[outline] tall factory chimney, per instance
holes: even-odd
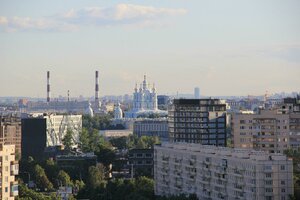
[[[95,103],[97,104],[99,101],[99,74],[97,70],[95,73]]]
[[[50,102],[50,71],[47,71],[47,102]]]
[[[94,111],[95,113],[99,113],[100,112],[101,104],[101,103],[99,99],[99,72],[97,71],[95,71],[95,96]]]

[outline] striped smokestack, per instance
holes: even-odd
[[[97,70],[95,73],[95,102],[99,102],[99,74]]]
[[[47,102],[50,102],[50,71],[47,71]]]

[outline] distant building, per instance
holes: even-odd
[[[167,110],[170,102],[170,97],[166,95],[159,95],[157,96],[158,104],[158,109],[163,110]]]
[[[65,113],[72,112],[81,113],[85,113],[87,108],[89,107],[89,101],[57,101],[53,100],[49,102],[41,102],[43,101],[35,102],[29,101],[26,108],[27,112],[32,112],[41,113],[46,112],[51,113],[49,112],[58,113]]]
[[[107,140],[109,140],[115,138],[123,137],[127,137],[133,134],[134,133],[130,130],[125,129],[123,130],[101,130],[100,129],[99,134],[102,136]]]
[[[220,99],[175,99],[171,108],[169,111],[169,136],[171,142],[181,142],[196,143],[213,145],[222,146],[226,146],[227,135],[226,132],[226,104],[221,103]]]
[[[194,98],[196,99],[200,99],[200,88],[199,87],[195,87],[194,90]]]
[[[134,134],[140,137],[143,136],[156,136],[160,138],[161,140],[166,141],[167,141],[169,137],[168,134],[168,123],[167,118],[157,118],[151,119],[147,118],[145,119],[139,119],[134,122],[133,129],[133,134]]]
[[[243,149],[237,149],[195,144],[181,143],[171,143],[154,146],[154,172],[155,188],[154,186],[155,195],[167,196],[183,194],[196,194],[199,199],[216,200],[223,199],[227,200],[238,199],[247,199],[260,200],[264,199],[281,200],[288,200],[290,195],[293,195],[293,161],[282,154],[271,154],[266,152]]]
[[[14,200],[17,195],[18,197],[18,182],[15,176],[18,175],[19,171],[19,165],[15,158],[15,145],[6,145],[0,142],[0,199],[7,200]]]
[[[243,114],[237,113],[232,115],[231,123],[234,147],[239,148],[251,148],[273,152],[278,152],[283,153],[285,149],[291,148],[298,149],[300,146],[300,112],[294,112],[293,107],[286,104],[282,106],[282,109],[274,110],[262,110],[255,114]]]
[[[297,96],[297,98],[284,98],[284,101],[281,107],[280,112],[284,113],[282,114],[289,113],[300,113],[300,96]]]
[[[73,147],[77,147],[79,140],[79,133],[82,129],[82,115],[57,115],[51,114],[49,115],[39,115],[34,117],[30,117],[22,119],[22,157],[27,158],[25,157],[31,156],[39,158],[42,158],[46,148],[49,148],[63,145],[62,140],[67,132],[68,129],[73,132],[72,139]]]
[[[0,143],[2,142],[5,144],[11,144],[15,145],[15,153],[18,154],[18,158],[20,158],[21,154],[21,118],[16,116],[10,115],[8,116],[0,116]]]
[[[152,149],[130,149],[128,153],[129,166],[131,175],[134,177],[144,176],[153,177],[153,154],[154,150]]]
[[[123,117],[123,112],[120,106],[120,103],[119,103],[115,106],[114,111],[114,119],[119,120],[117,119],[122,119]]]
[[[134,90],[133,97],[133,102],[131,111],[126,112],[125,115],[126,118],[136,118],[140,116],[152,114],[164,114],[165,112],[158,110],[158,106],[156,89],[154,86],[151,88],[147,81],[146,76],[144,76],[144,80],[139,89],[138,90],[137,84]]]

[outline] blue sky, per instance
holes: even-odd
[[[154,82],[160,94],[192,93],[195,86],[200,87],[201,93],[208,96],[223,95],[261,95],[267,90],[271,93],[283,91],[299,91],[300,77],[300,1],[294,0],[217,0],[177,0],[127,1],[94,1],[76,0],[32,1],[0,0],[0,96],[32,96],[41,97],[45,96],[47,70],[51,71],[52,96],[65,95],[69,89],[72,96],[92,96],[94,92],[94,70],[100,70],[100,91],[102,95],[132,93],[135,83],[143,80],[143,74],[147,74],[150,83]]]

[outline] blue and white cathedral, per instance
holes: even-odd
[[[152,87],[147,82],[146,75],[144,75],[144,79],[142,83],[138,89],[137,84],[136,85],[134,89],[133,98],[133,102],[131,111],[125,113],[126,118],[135,118],[141,115],[149,114],[154,113],[159,113],[162,111],[158,110],[158,108],[157,96],[156,89],[154,85],[154,83]]]
[[[133,95],[133,104],[132,111],[137,111],[135,112],[149,110],[153,111],[157,110],[157,97],[156,90],[154,86],[154,84],[152,88],[150,88],[150,84],[148,84],[146,79],[146,75],[144,75],[144,80],[139,89],[138,89],[136,84]]]

